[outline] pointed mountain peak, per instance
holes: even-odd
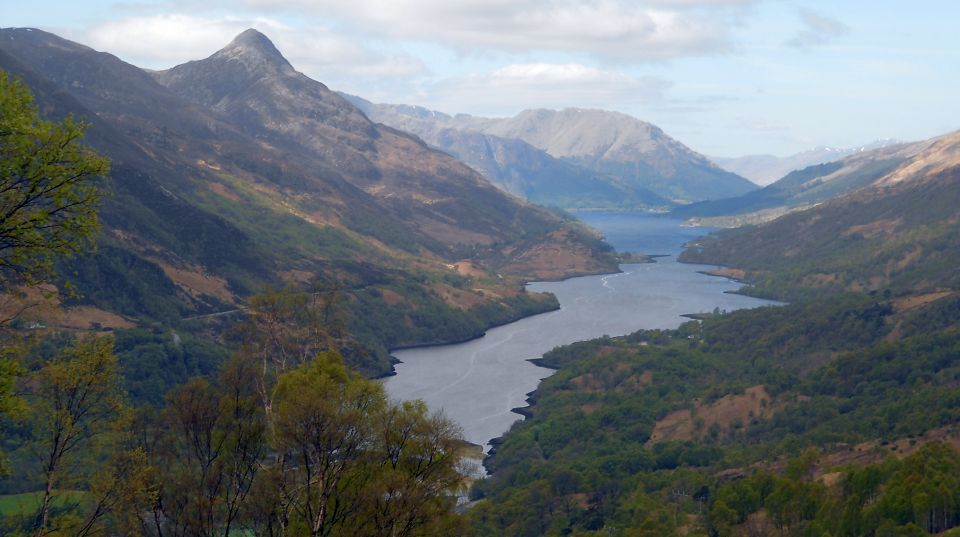
[[[242,32],[235,37],[228,46],[228,48],[239,47],[244,47],[250,49],[254,49],[279,54],[271,40],[265,35],[256,29],[251,28]]]
[[[266,67],[271,66],[285,70],[294,70],[291,65],[267,36],[255,29],[250,28],[241,33],[215,55],[231,59],[238,59],[249,67]]]

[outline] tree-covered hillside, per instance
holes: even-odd
[[[960,289],[956,268],[957,170],[949,167],[787,216],[766,225],[727,231],[695,242],[683,259],[738,267],[737,275],[756,285],[746,292],[792,300],[790,305],[712,315],[670,331],[648,331],[576,344],[550,352],[543,361],[560,369],[534,392],[530,418],[514,426],[487,464],[493,475],[474,487],[471,520],[479,535],[936,535],[960,525],[956,490],[960,441]]]

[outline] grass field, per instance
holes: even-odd
[[[32,492],[28,493],[5,495],[0,495],[0,518],[7,519],[8,517],[23,516],[30,516],[38,511],[42,497],[42,492]],[[85,493],[81,491],[57,491],[53,498],[53,508],[60,508],[78,503],[83,497]]]

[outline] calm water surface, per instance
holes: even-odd
[[[554,292],[562,306],[560,310],[531,317],[491,330],[483,337],[466,343],[398,351],[393,354],[403,363],[396,365],[397,375],[386,379],[385,386],[392,399],[423,399],[431,409],[440,409],[463,427],[466,439],[487,448],[488,441],[501,435],[516,421],[523,418],[510,409],[526,406],[526,397],[551,370],[532,365],[529,361],[558,346],[607,335],[624,335],[640,329],[673,328],[685,321],[684,314],[755,307],[772,303],[763,300],[727,293],[740,287],[736,282],[697,273],[712,267],[677,263],[675,259],[685,242],[703,234],[709,230],[679,227],[680,221],[636,214],[587,213],[580,217],[601,231],[618,250],[664,255],[657,263],[623,265],[619,274],[575,278],[559,282],[536,282],[528,285],[529,290]]]

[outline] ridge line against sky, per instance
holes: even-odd
[[[412,104],[447,112],[504,117],[532,107],[577,107],[619,110],[655,124],[700,153],[721,156],[769,153],[787,155],[820,145],[846,147],[862,145],[878,138],[923,139],[960,128],[957,89],[960,85],[960,34],[954,28],[960,17],[960,2],[949,0],[847,0],[843,2],[774,0],[317,0],[210,0],[202,4],[186,0],[42,0],[5,5],[0,26],[37,27],[115,55],[137,66],[160,69],[209,56],[249,26],[266,33],[297,69],[333,88],[377,102]]]

